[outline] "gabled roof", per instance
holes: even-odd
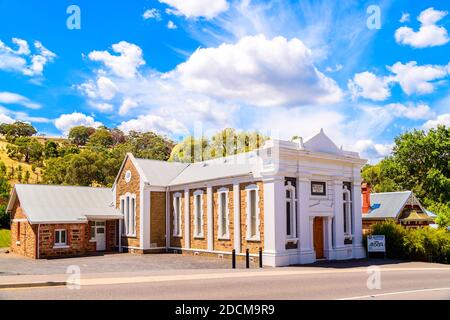
[[[412,195],[412,191],[407,191],[403,192],[397,192],[375,193],[370,194],[371,210],[366,214],[362,215],[363,219],[388,219],[390,218],[395,219],[398,217],[408,200]]]
[[[26,185],[16,184],[6,211],[11,211],[17,198],[31,224],[58,223],[67,223],[86,222],[88,218],[93,219],[97,218],[110,219],[119,219],[123,216],[114,207],[114,202],[112,190],[108,188],[77,187],[67,186],[41,185]]]
[[[306,140],[303,144],[303,147],[307,150],[324,153],[336,154],[341,155],[343,154],[343,151],[337,147],[337,145],[325,134],[323,129],[321,129],[319,133]]]
[[[144,180],[148,183],[153,186],[168,186],[172,180],[179,176],[185,169],[189,167],[189,164],[184,163],[160,161],[135,158],[137,166],[141,169],[144,176]]]

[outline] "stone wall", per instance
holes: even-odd
[[[150,239],[151,247],[166,247],[166,236],[165,238],[166,231],[166,192],[153,192],[153,190],[150,194],[151,196],[150,207]]]

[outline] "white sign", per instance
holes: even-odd
[[[383,235],[373,235],[367,237],[368,252],[384,252],[386,251],[385,242],[385,236]]]

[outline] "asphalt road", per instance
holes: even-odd
[[[172,275],[165,278],[157,277],[125,277],[115,280],[115,284],[106,284],[109,280],[97,283],[95,279],[79,289],[69,289],[65,287],[28,288],[18,289],[6,289],[0,290],[0,299],[133,299],[189,299],[198,300],[221,299],[366,299],[370,300],[381,299],[431,299],[450,300],[450,268],[439,265],[422,264],[418,265],[412,264],[393,268],[386,266],[381,267],[380,280],[380,289],[369,289],[367,284],[369,277],[374,274],[367,272],[367,268],[325,268],[321,267],[309,268],[285,268],[243,271],[238,269],[235,273],[215,271],[214,275],[198,273],[194,276],[186,275],[179,271],[174,271]],[[368,281],[373,286],[379,283]]]

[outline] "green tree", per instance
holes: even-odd
[[[80,146],[83,146],[87,144],[88,141],[90,136],[96,131],[94,128],[82,126],[76,126],[70,129],[68,137],[69,139],[73,144]]]
[[[58,144],[55,142],[51,140],[50,140],[45,143],[44,151],[45,157],[46,159],[59,157],[58,156]]]
[[[14,140],[14,144],[8,144],[7,148],[7,152],[10,157],[19,161],[23,160],[27,163],[34,162],[38,162],[42,159],[43,153],[43,147],[41,143],[37,139],[33,138],[25,137],[19,137]]]
[[[10,186],[8,182],[5,177],[1,176],[0,177],[0,227],[5,228],[9,228],[10,219],[9,216],[6,211],[6,205],[9,197],[10,191]]]
[[[37,133],[36,129],[30,124],[24,122],[18,121],[15,122],[11,124],[1,124],[0,127],[0,134],[6,136],[7,140],[11,142],[15,140],[16,138],[21,137],[30,137]]]
[[[97,130],[90,136],[88,141],[88,145],[92,146],[101,147],[107,148],[112,146],[114,142],[113,137],[110,131],[106,129],[102,128]]]

